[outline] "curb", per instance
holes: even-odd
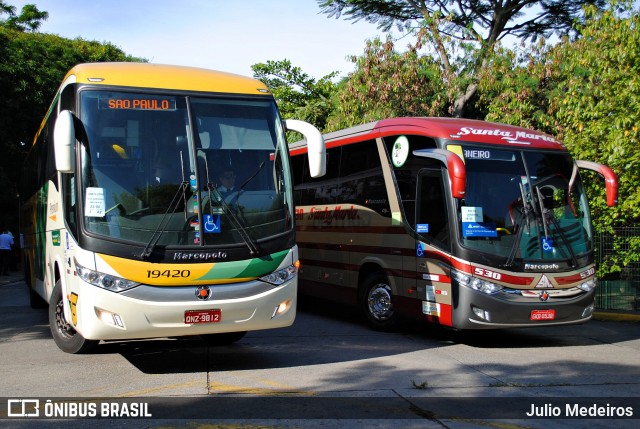
[[[627,322],[640,322],[640,312],[636,313],[630,313],[610,311],[594,311],[593,316],[594,320],[608,321]]]

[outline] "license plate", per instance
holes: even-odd
[[[555,318],[555,310],[551,309],[547,309],[549,310],[534,310],[532,311],[530,316],[530,320],[534,321],[543,320],[554,320]]]
[[[221,310],[217,309],[211,310],[191,310],[185,311],[184,316],[184,323],[187,324],[214,323],[221,321]]]

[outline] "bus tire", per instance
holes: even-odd
[[[398,326],[399,316],[393,306],[393,296],[391,287],[385,274],[381,272],[375,272],[367,277],[363,283],[363,287],[361,297],[361,307],[367,320],[371,327],[377,330],[389,330]]]
[[[229,345],[234,343],[242,339],[247,333],[246,331],[240,331],[238,332],[233,332],[213,334],[204,334],[199,336],[209,345],[212,346],[220,346]]]
[[[56,344],[61,350],[67,353],[75,354],[86,353],[100,341],[92,340],[88,340],[81,336],[66,320],[64,313],[64,300],[62,295],[61,282],[58,280],[53,290],[49,304],[49,321],[51,333]]]

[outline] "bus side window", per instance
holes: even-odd
[[[449,233],[449,225],[447,213],[447,207],[444,190],[442,176],[440,170],[428,170],[424,169],[419,172],[418,183],[418,204],[416,208],[416,224],[428,225],[428,231],[426,235],[434,239],[437,245],[448,248],[450,246]]]
[[[366,206],[383,216],[390,217],[391,213],[380,158],[374,140],[342,146],[342,161],[340,167],[341,201]]]

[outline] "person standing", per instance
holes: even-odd
[[[9,268],[11,261],[12,253],[11,255],[12,247],[14,244],[13,236],[3,227],[0,230],[1,231],[0,236],[0,275],[9,275]]]

